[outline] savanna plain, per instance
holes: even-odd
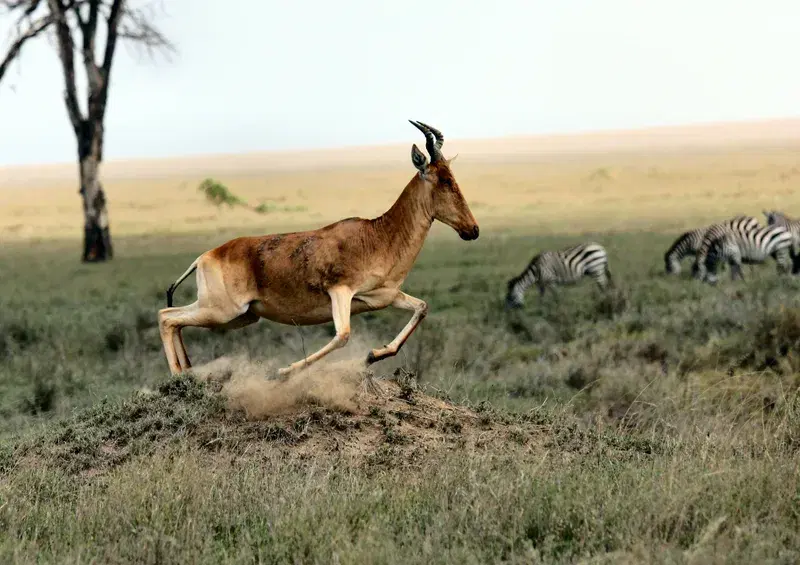
[[[403,290],[428,302],[431,313],[396,358],[370,366],[379,394],[364,382],[362,364],[369,350],[390,341],[408,319],[408,313],[386,310],[355,317],[348,347],[285,381],[267,380],[265,375],[327,342],[333,325],[299,328],[264,322],[236,331],[184,330],[195,373],[170,378],[158,333],[156,311],[165,306],[165,290],[198,254],[233,237],[312,228],[349,216],[374,217],[388,208],[414,173],[406,146],[277,157],[240,156],[109,164],[105,171],[116,257],[106,265],[79,264],[80,205],[69,166],[0,171],[0,562],[21,563],[800,563],[800,278],[777,275],[774,262],[745,268],[745,282],[731,282],[726,270],[716,288],[690,279],[688,260],[680,277],[664,276],[663,252],[682,231],[739,214],[755,215],[772,208],[800,216],[800,139],[735,142],[695,132],[691,148],[675,141],[646,148],[601,146],[546,152],[481,149],[481,143],[446,142],[445,155],[460,154],[452,169],[482,229],[479,240],[464,243],[448,227],[436,224]],[[532,288],[521,311],[503,311],[506,281],[523,269],[534,253],[591,240],[605,245],[616,287],[604,294],[588,281],[541,298]],[[196,188],[210,175],[259,209],[213,207]],[[177,305],[195,300],[193,276],[176,293]]]

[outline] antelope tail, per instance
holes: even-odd
[[[174,283],[170,285],[166,292],[167,304],[168,307],[172,307],[173,303],[173,294],[176,289],[192,272],[196,270],[200,257],[198,257],[189,267]]]

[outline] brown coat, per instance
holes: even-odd
[[[350,332],[350,316],[391,305],[414,311],[411,321],[391,344],[370,353],[369,363],[395,354],[425,315],[427,304],[402,292],[400,288],[420,252],[433,221],[439,220],[451,226],[465,240],[477,239],[479,233],[478,226],[440,149],[443,139],[438,131],[423,124],[411,122],[426,134],[430,164],[416,146],[412,146],[412,160],[419,171],[408,184],[392,207],[383,215],[374,219],[350,218],[310,231],[233,239],[201,255],[168,290],[168,308],[159,311],[159,324],[166,355],[173,374],[191,367],[179,329],[188,326],[238,328],[264,318],[284,324],[310,325],[334,321],[337,333],[333,340],[319,351],[281,371],[282,375],[313,362],[346,343]],[[195,268],[197,272],[198,301],[185,307],[171,307],[172,292]]]

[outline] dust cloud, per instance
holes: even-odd
[[[200,380],[222,384],[221,392],[228,400],[229,409],[242,409],[250,419],[262,419],[272,416],[294,412],[305,406],[318,406],[347,413],[356,413],[359,409],[358,397],[367,390],[365,356],[360,348],[353,348],[350,358],[335,360],[324,359],[287,377],[275,378],[267,377],[276,375],[280,364],[276,362],[258,362],[250,360],[245,355],[222,357],[204,365],[193,368],[192,373]]]

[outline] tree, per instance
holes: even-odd
[[[0,84],[11,64],[18,59],[23,48],[28,41],[52,33],[61,64],[65,89],[64,100],[71,125],[76,137],[80,184],[84,215],[84,239],[82,260],[86,262],[104,261],[112,258],[113,254],[105,192],[100,181],[99,167],[103,159],[104,127],[112,67],[117,46],[119,40],[126,40],[144,48],[151,54],[156,50],[173,51],[174,47],[152,23],[147,9],[130,7],[130,0],[0,0],[0,14],[16,18],[12,39],[4,58],[0,60]],[[85,74],[85,103],[81,106],[76,75],[76,56],[82,61]],[[99,28],[105,28],[105,45],[98,50],[97,37]]]

